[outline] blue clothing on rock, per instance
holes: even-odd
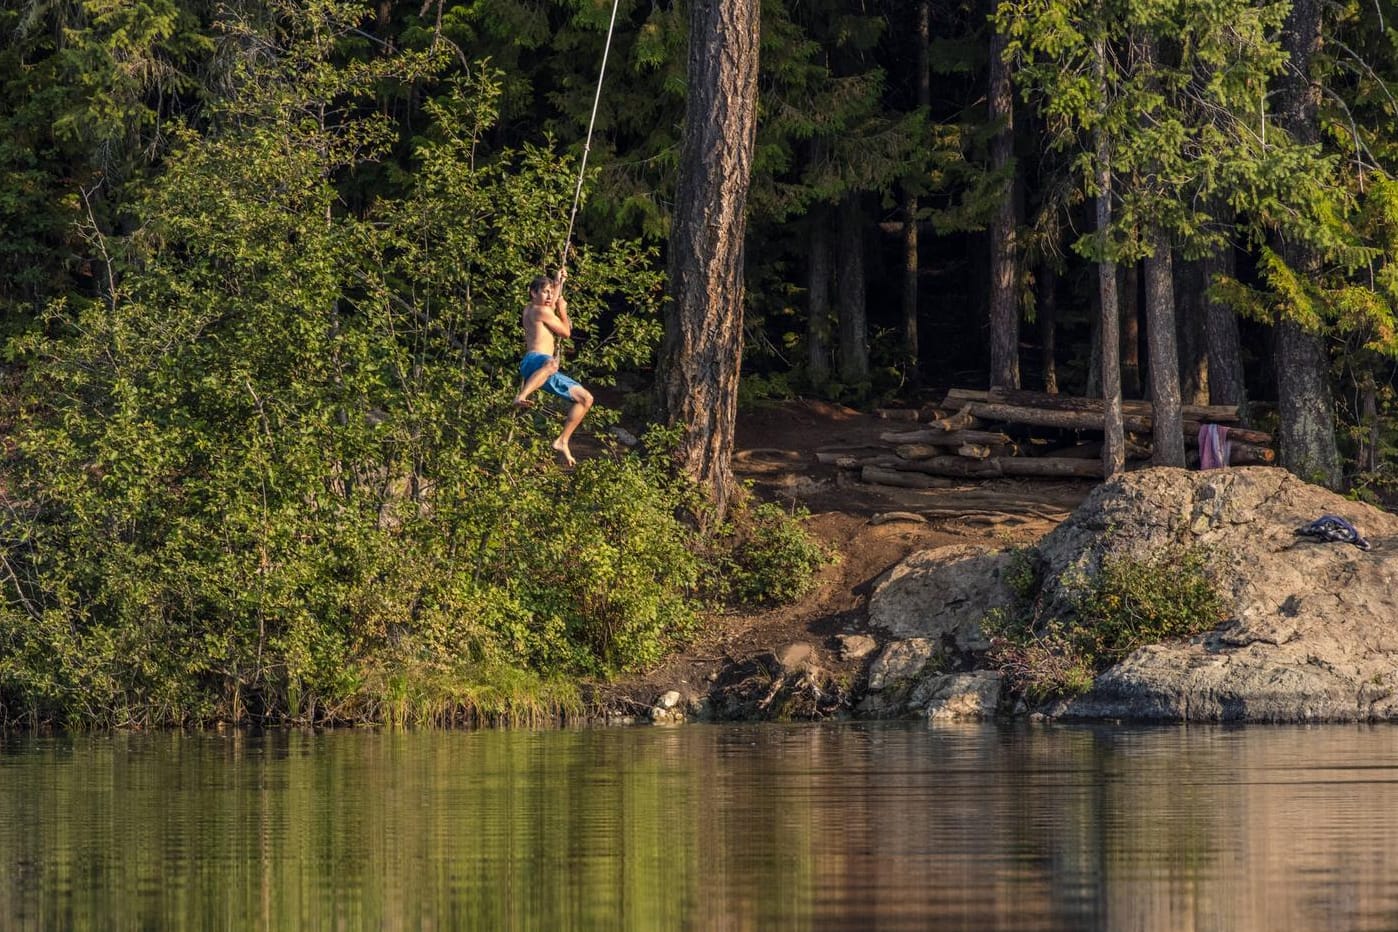
[[[581,387],[577,381],[561,372],[555,372],[544,384],[543,388],[564,399],[572,400],[571,391],[572,387]],[[552,357],[545,353],[530,351],[525,354],[519,366],[521,378],[525,381],[542,366],[551,361]]]

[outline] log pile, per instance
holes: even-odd
[[[816,453],[819,460],[853,473],[865,482],[923,489],[951,485],[951,480],[1005,477],[1102,478],[1101,452],[1105,413],[1102,400],[1015,390],[979,391],[953,388],[941,406],[888,417],[917,424],[881,433],[878,444],[822,447]],[[1231,465],[1272,464],[1275,460],[1271,434],[1238,426],[1239,416],[1235,406],[1187,406],[1182,407],[1184,435],[1192,466],[1197,464],[1199,427],[1207,422],[1227,426]],[[1124,401],[1123,416],[1127,439],[1128,469],[1149,465],[1154,412],[1148,401]]]

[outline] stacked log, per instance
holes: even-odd
[[[857,473],[864,482],[907,487],[934,487],[948,485],[947,479],[1022,477],[1101,479],[1101,439],[1064,440],[1064,432],[1103,431],[1105,415],[1101,400],[1021,391],[952,389],[941,410],[923,410],[928,418],[916,429],[883,432],[878,443],[854,447],[826,447],[816,452],[819,460]],[[1237,426],[1240,417],[1234,406],[1183,406],[1185,444],[1197,450],[1201,423],[1217,423],[1228,427],[1231,465],[1271,464],[1275,459],[1270,434]],[[1148,465],[1154,413],[1149,401],[1124,401],[1123,412],[1127,437],[1128,468]],[[1036,439],[1024,442],[1030,432],[1036,432]],[[1038,437],[1046,432],[1056,434],[1055,438]]]

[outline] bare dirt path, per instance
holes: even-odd
[[[760,498],[809,511],[807,527],[837,558],[819,572],[816,589],[795,604],[764,611],[718,614],[707,618],[694,642],[653,670],[598,687],[596,704],[619,713],[642,714],[664,690],[678,690],[686,700],[704,694],[722,669],[799,642],[815,649],[821,668],[857,679],[867,661],[842,659],[837,636],[863,632],[883,640],[867,623],[866,601],[879,576],[917,550],[957,543],[1020,545],[1037,540],[1083,500],[1095,484],[1089,481],[995,480],[981,482],[949,480],[944,488],[906,489],[869,485],[845,478],[836,467],[819,463],[814,452],[822,446],[859,444],[877,440],[879,433],[907,426],[840,406],[817,402],[775,402],[740,415],[734,469]]]

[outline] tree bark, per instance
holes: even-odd
[[[1283,317],[1275,327],[1274,360],[1278,383],[1280,465],[1304,479],[1337,488],[1341,480],[1327,352],[1320,336]],[[1282,45],[1290,60],[1287,68],[1282,71],[1277,84],[1278,123],[1296,143],[1311,145],[1320,141],[1318,110],[1320,88],[1310,77],[1311,62],[1321,45],[1321,13],[1319,0],[1295,0],[1282,30]],[[1303,277],[1317,275],[1322,261],[1314,248],[1278,233],[1274,240],[1275,248],[1290,268]]]
[[[990,123],[993,134],[990,144],[990,169],[992,176],[1003,177],[1003,186],[988,227],[990,246],[990,288],[989,311],[990,335],[990,386],[1017,388],[1020,384],[1018,352],[1019,327],[1016,286],[1017,244],[1013,148],[1014,131],[1013,96],[1010,69],[1003,57],[1008,39],[997,29],[992,27],[990,50],[988,98]]]
[[[905,366],[907,378],[915,389],[921,386],[919,331],[918,327],[920,258],[917,225],[920,206],[916,194],[906,194],[904,199],[902,312]],[[915,9],[915,27],[918,43],[916,83],[918,107],[925,114],[930,106],[930,28],[931,0],[920,0]]]
[[[1042,365],[1044,392],[1055,395],[1058,391],[1056,363],[1057,271],[1049,264],[1045,263],[1041,269],[1039,301],[1037,311],[1041,341]]]
[[[1381,422],[1378,409],[1376,381],[1372,373],[1365,373],[1360,386],[1361,397],[1360,442],[1360,452],[1358,458],[1358,465],[1361,470],[1372,472],[1377,470],[1380,462],[1379,454],[1381,438]]]
[[[1101,396],[1102,376],[1101,329],[1102,314],[1101,293],[1100,287],[1092,287],[1088,298],[1089,308],[1089,352],[1086,381],[1083,393],[1085,397],[1099,399]]]
[[[1185,467],[1185,456],[1182,432],[1171,249],[1160,233],[1153,231],[1154,254],[1145,261],[1147,331],[1152,401],[1155,415],[1153,433],[1154,465]]]
[[[903,210],[904,217],[902,242],[903,248],[902,293],[903,349],[905,376],[915,389],[921,385],[919,365],[918,298],[919,252],[917,223],[918,197],[909,195],[904,201]]]
[[[1133,262],[1120,267],[1120,344],[1121,378],[1123,395],[1135,398],[1142,397],[1143,380],[1140,354],[1139,273],[1138,263]]]
[[[1234,275],[1234,258],[1232,248],[1225,246],[1215,253],[1200,260],[1205,316],[1205,329],[1208,352],[1209,384],[1209,403],[1236,405],[1243,420],[1247,424],[1247,395],[1237,315],[1230,306],[1208,298],[1207,291],[1213,284],[1217,275]]]
[[[731,467],[743,330],[743,238],[756,120],[759,31],[758,0],[694,0],[690,8],[686,112],[669,251],[671,297],[657,368],[660,416],[666,423],[684,427],[675,455],[677,468],[693,479],[712,505],[712,516],[699,516],[702,525],[723,520],[735,490]]]
[[[845,198],[840,211],[840,247],[837,263],[836,287],[839,322],[839,356],[841,381],[853,386],[866,382],[869,376],[869,363],[864,265],[864,218],[858,193],[851,193]]]
[[[817,388],[822,388],[828,384],[830,376],[830,361],[829,338],[831,333],[830,316],[831,249],[825,211],[813,211],[809,242],[807,293],[808,300],[807,343],[809,381]]]
[[[1099,263],[1101,384],[1104,404],[1104,443],[1102,457],[1102,473],[1109,480],[1125,469],[1125,441],[1123,424],[1119,348],[1119,316],[1116,265],[1112,259],[1104,257]],[[1095,166],[1097,189],[1095,212],[1096,229],[1105,235],[1111,228],[1112,171],[1110,141],[1105,131],[1099,126],[1094,130]],[[1104,101],[1108,93],[1105,74],[1107,51],[1105,40],[1097,39],[1095,51],[1098,87]]]
[[[1329,356],[1319,335],[1305,330],[1293,321],[1282,318],[1276,325],[1273,349],[1278,382],[1278,406],[1280,417],[1278,435],[1281,465],[1303,479],[1337,489],[1341,479],[1329,373]]]
[[[1209,372],[1205,320],[1206,314],[1203,279],[1204,269],[1201,259],[1179,263],[1175,266],[1177,325],[1180,355],[1180,382],[1182,402],[1188,404],[1207,404],[1209,396]]]

